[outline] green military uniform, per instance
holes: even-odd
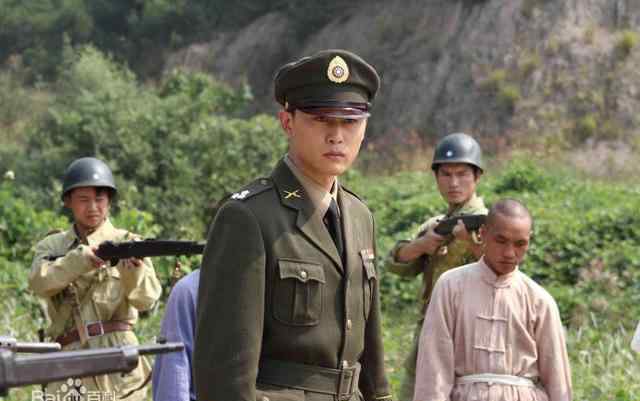
[[[94,247],[105,241],[124,241],[134,239],[134,235],[125,230],[116,229],[107,218],[83,243],[73,227],[66,231],[48,236],[37,244],[29,280],[30,288],[39,296],[46,300],[48,317],[52,321],[47,333],[49,337],[62,342],[64,351],[84,348],[78,338],[78,320],[90,327],[89,334],[95,334],[88,339],[88,348],[98,348],[139,344],[132,329],[138,318],[138,312],[150,309],[159,298],[162,290],[150,260],[144,259],[141,267],[127,267],[122,260],[118,265],[94,268],[89,259],[90,247]],[[120,399],[131,393],[125,400],[143,400],[146,396],[146,390],[139,390],[145,384],[150,372],[150,364],[142,357],[137,368],[130,373],[105,375],[81,379],[82,386],[87,392],[84,397],[95,397],[99,391],[101,399]],[[47,385],[47,393],[62,397],[72,390],[65,382]],[[65,255],[54,260],[48,259],[60,255]]]
[[[370,211],[355,195],[339,185],[337,189],[337,199],[341,213],[345,242],[344,262],[306,190],[285,162],[281,160],[269,178],[260,179],[232,196],[220,209],[213,224],[203,259],[198,302],[198,323],[195,359],[195,378],[198,400],[252,401],[256,400],[285,401],[381,400],[390,398],[384,367],[378,278],[374,264],[375,254],[374,225]]]
[[[413,277],[423,274],[423,285],[420,298],[422,306],[420,318],[415,331],[412,348],[405,362],[406,373],[400,393],[400,401],[407,401],[412,400],[415,380],[415,375],[419,336],[422,328],[422,324],[433,286],[439,277],[447,270],[476,261],[475,257],[469,249],[468,242],[457,240],[452,235],[439,249],[433,256],[425,255],[412,261],[404,263],[396,260],[396,254],[400,248],[410,242],[409,240],[400,240],[391,251],[385,266],[387,270],[399,275],[407,277]],[[458,208],[449,210],[447,214],[433,217],[424,222],[418,230],[418,236],[436,226],[437,222],[445,218],[468,214],[488,214],[487,210],[482,199],[474,195],[469,201]]]

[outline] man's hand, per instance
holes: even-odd
[[[133,269],[141,267],[143,263],[141,259],[131,257],[133,258],[122,259],[121,262],[121,266],[124,268],[129,269]]]
[[[469,232],[464,224],[463,220],[458,220],[455,227],[453,229],[452,233],[455,238],[460,241],[464,241],[468,244],[468,248],[473,254],[478,259],[483,253],[482,242],[477,232]]]
[[[432,227],[423,235],[417,238],[398,249],[396,256],[396,260],[404,263],[409,262],[425,254],[432,255],[442,246],[446,238],[435,233]]]
[[[418,243],[423,254],[431,255],[435,254],[437,250],[441,247],[446,239],[447,238],[436,233],[435,234],[434,228],[431,228],[422,236],[416,239],[417,244]]]
[[[86,255],[88,258],[91,264],[95,269],[102,268],[106,266],[106,262],[100,258],[95,254],[97,247],[90,247],[90,252],[87,252]]]
[[[452,231],[453,236],[459,241],[472,242],[473,240],[470,232],[469,232],[464,224],[463,220],[459,219],[456,224]]]

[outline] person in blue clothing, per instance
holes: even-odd
[[[192,372],[192,357],[194,345],[196,317],[196,305],[200,274],[201,270],[197,269],[177,282],[170,294],[161,326],[161,337],[168,342],[183,342],[185,346],[183,352],[178,352],[158,355],[155,360],[152,377],[153,401],[195,401],[195,389]]]

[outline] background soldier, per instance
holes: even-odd
[[[337,177],[348,169],[358,154],[364,135],[370,107],[379,86],[379,77],[375,70],[357,55],[343,50],[327,50],[282,66],[275,78],[275,97],[283,107],[279,119],[289,142],[289,153],[277,164],[270,177],[257,180],[232,196],[217,212],[204,254],[198,298],[198,317],[195,359],[196,392],[198,401],[296,401],[369,401],[390,399],[383,363],[378,284],[375,266],[373,217],[367,207],[352,193],[339,184]]]
[[[34,259],[29,279],[30,288],[47,302],[47,310],[51,323],[47,335],[67,349],[113,347],[128,344],[138,344],[133,328],[138,318],[138,312],[150,309],[161,295],[161,287],[150,260],[128,259],[122,260],[115,266],[108,265],[93,253],[101,242],[109,240],[117,242],[134,239],[134,234],[114,227],[108,217],[110,206],[117,191],[111,171],[106,164],[96,158],[80,158],[69,165],[64,177],[62,200],[73,215],[73,225],[66,231],[48,236],[36,245]],[[138,367],[128,374],[111,374],[82,379],[82,385],[89,391],[100,392],[103,397],[127,398],[127,400],[143,400],[147,390],[140,391],[144,386],[150,371],[149,362],[142,357]],[[59,385],[48,385],[48,394],[64,396]]]
[[[477,260],[481,255],[482,250],[475,233],[469,233],[461,220],[455,228],[451,237],[443,237],[434,232],[434,228],[440,220],[465,214],[487,214],[487,210],[481,198],[476,195],[476,187],[483,172],[480,145],[471,137],[461,132],[444,137],[436,146],[433,160],[431,165],[439,191],[449,207],[446,214],[432,217],[420,226],[417,236],[412,240],[400,240],[391,251],[386,264],[386,269],[399,275],[411,277],[423,274],[423,287],[421,295],[422,307],[420,319],[415,330],[412,348],[405,362],[405,374],[400,393],[400,400],[405,401],[412,399],[415,381],[415,371],[418,348],[418,340],[422,328],[422,324],[433,286],[441,274],[450,269]]]

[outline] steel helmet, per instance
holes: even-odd
[[[480,146],[476,140],[467,134],[461,133],[454,133],[446,136],[439,141],[435,148],[433,160],[431,166],[432,170],[436,170],[438,165],[446,163],[463,163],[472,165],[483,171],[482,162],[482,152]]]
[[[62,195],[63,198],[72,189],[80,187],[104,187],[110,189],[113,195],[118,192],[115,183],[111,170],[103,161],[92,157],[84,157],[75,160],[69,165],[64,175]]]

